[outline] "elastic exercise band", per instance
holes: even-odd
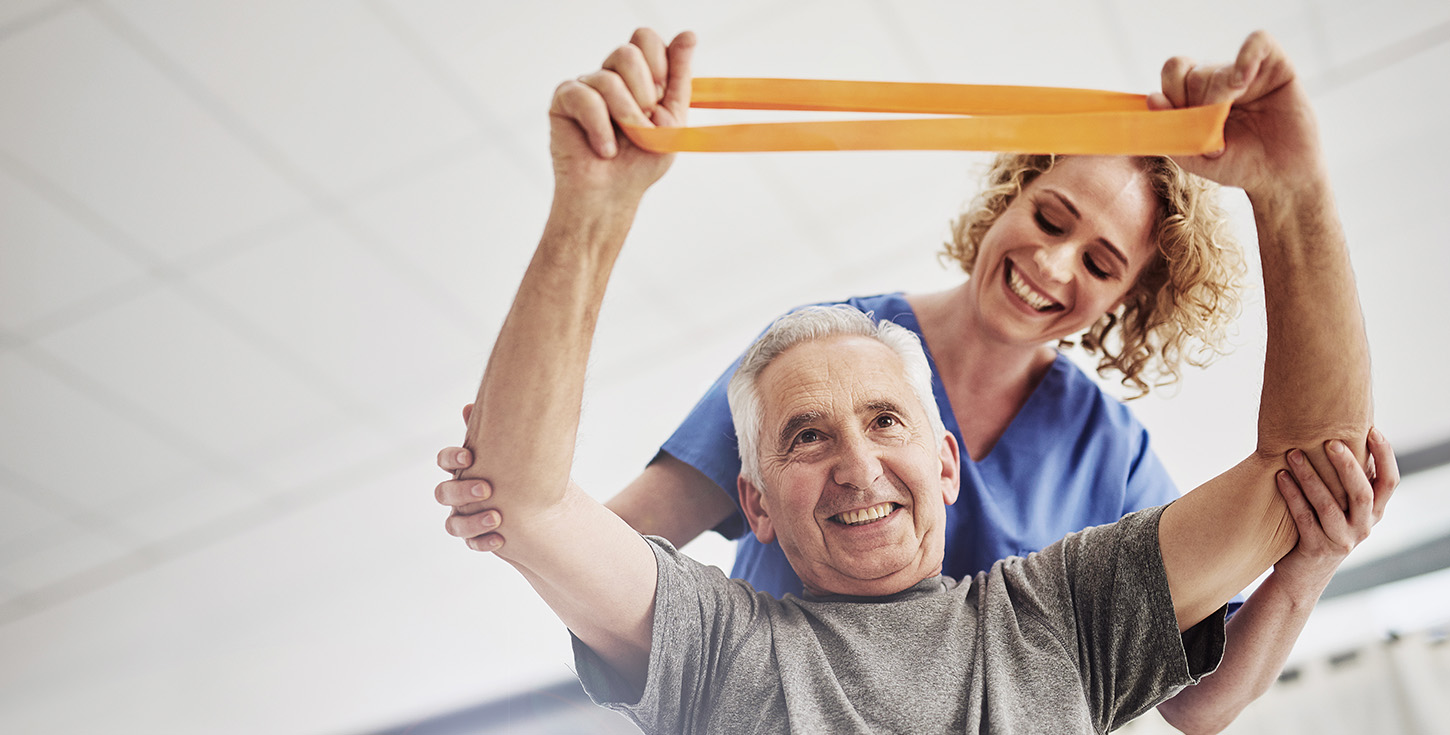
[[[1146,96],[1106,91],[1041,87],[739,78],[694,78],[690,107],[705,108],[906,113],[952,115],[938,118],[764,123],[685,127],[620,126],[631,142],[653,152],[746,152],[827,150],[959,150],[1112,155],[1194,155],[1220,150],[1224,147],[1223,128],[1231,103],[1158,111],[1148,110]]]

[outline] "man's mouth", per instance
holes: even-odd
[[[848,511],[831,516],[830,520],[850,526],[864,525],[885,517],[901,506],[894,502],[885,502],[867,508]]]
[[[1021,277],[1011,260],[1004,260],[1004,266],[1006,283],[1011,291],[1036,311],[1045,312],[1059,311],[1066,308],[1056,301],[1036,290]]]

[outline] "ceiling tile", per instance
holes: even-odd
[[[377,259],[341,231],[327,223],[315,222],[265,244],[254,247],[193,274],[191,281],[222,302],[254,328],[270,336],[363,405],[405,411],[420,395],[462,364],[473,364],[480,348],[478,335],[465,330],[407,283],[400,281]]]
[[[278,0],[173,3],[162,0],[122,0],[113,4],[121,16],[220,101],[222,105],[313,181],[335,194],[356,187],[476,133],[471,121],[381,23],[358,3],[345,0],[325,0],[301,3]]]
[[[6,216],[0,219],[0,240],[5,243],[5,267],[0,270],[0,328],[22,331],[25,325],[128,280],[142,277],[145,273],[137,263],[12,177],[0,169],[0,202],[5,202]]]
[[[82,10],[71,10],[0,41],[0,123],[0,148],[117,229],[124,245],[167,259],[191,252],[249,230],[303,204],[298,193],[266,167],[148,63]]]
[[[258,498],[254,489],[220,473],[195,469],[184,474],[176,474],[159,483],[149,492],[112,505],[106,514],[107,522],[120,528],[142,546],[158,545],[208,529],[225,529],[227,517],[266,501]]]
[[[1353,63],[1357,60],[1392,49],[1412,38],[1450,22],[1450,5],[1440,0],[1396,0],[1372,4],[1347,0],[1318,0],[1316,7],[1331,59],[1336,65]],[[1441,27],[1439,35],[1442,40],[1446,35]]]
[[[953,83],[1083,87],[1121,89],[1127,80],[1123,78],[1123,51],[1120,38],[1107,15],[1102,12],[1103,3],[1065,3],[1046,6],[1042,3],[964,3],[947,0],[931,0],[898,7],[890,16],[906,52],[930,73],[927,78],[911,80]]]
[[[1186,56],[1200,63],[1224,63],[1234,59],[1241,44],[1253,30],[1266,29],[1284,48],[1301,76],[1311,78],[1323,72],[1327,62],[1322,32],[1310,4],[1291,0],[1225,0],[1214,3],[1212,12],[1195,12],[1182,6],[1142,0],[1109,0],[1112,28],[1117,32],[1114,39],[1125,45],[1116,51],[1122,55],[1129,76],[1125,90],[1146,93],[1160,89],[1160,71],[1166,61],[1175,56]],[[1192,21],[1185,21],[1185,13],[1192,13]]]
[[[66,504],[91,509],[129,497],[155,484],[178,469],[194,467],[196,460],[135,422],[25,359],[34,352],[23,348],[13,353],[0,355],[0,466],[65,499]],[[102,473],[79,475],[72,468],[81,465]]]
[[[0,4],[0,37],[11,30],[6,25],[22,26],[36,22],[46,17],[60,7],[69,4],[69,0],[7,0]]]
[[[483,108],[498,119],[510,122],[522,118],[544,127],[550,98],[557,83],[596,68],[613,48],[628,41],[637,22],[633,4],[622,0],[600,0],[552,6],[547,26],[540,26],[534,8],[521,3],[475,2],[468,0],[406,0],[387,3],[475,96]]]
[[[842,2],[823,2],[780,5],[769,11],[764,22],[752,22],[738,33],[716,40],[702,30],[695,58],[695,70],[699,76],[762,77],[785,77],[901,81],[911,78],[909,61],[903,52],[903,47],[882,23],[879,10],[866,0],[846,0]]]
[[[533,182],[507,157],[492,145],[463,149],[452,160],[410,178],[397,180],[348,202],[348,214],[389,247],[397,258],[415,267],[470,317],[496,329],[506,312],[543,229],[550,202],[550,190]]]
[[[259,448],[281,446],[319,429],[337,408],[308,387],[297,374],[285,368],[289,356],[265,353],[173,291],[160,289],[143,295],[37,341],[34,345],[52,356],[86,384],[93,400],[102,400],[141,414],[147,425],[187,451],[213,453],[202,460],[244,460]]]
[[[28,554],[0,565],[0,576],[17,587],[27,592],[41,589],[119,558],[131,552],[131,548],[105,536],[78,529],[75,533],[63,536],[55,535],[49,540],[55,542],[31,548]]]
[[[69,524],[65,516],[53,508],[41,504],[25,496],[8,478],[0,479],[0,566],[24,554],[26,549],[39,544],[44,536],[51,534],[54,529]]]

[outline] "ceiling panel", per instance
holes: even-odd
[[[136,44],[154,44],[175,72],[200,84],[225,117],[234,117],[256,147],[272,152],[304,175],[302,180],[336,194],[376,180],[396,168],[474,135],[473,125],[375,15],[351,0],[327,0],[301,3],[276,0],[241,3],[218,1],[176,3],[147,0],[122,0],[113,4],[120,29],[134,28]]]
[[[191,467],[195,461],[172,443],[86,393],[28,359],[33,353],[29,347],[0,357],[0,466],[58,497],[58,507],[89,508],[124,499],[154,485],[176,468]],[[67,465],[73,463],[104,470],[104,476],[81,480]]]
[[[6,215],[0,219],[0,241],[5,243],[5,267],[0,269],[0,328],[21,331],[28,324],[125,282],[144,277],[145,271],[132,259],[127,257],[102,238],[89,231],[69,213],[46,201],[5,171],[0,170],[0,200],[6,203]]]
[[[299,194],[259,161],[217,121],[171,84],[149,61],[78,7],[9,36],[0,45],[0,95],[7,103],[0,107],[0,149],[79,207],[114,227],[113,244],[138,257],[175,258],[235,236],[303,205]]]
[[[222,458],[240,463],[252,452],[285,445],[326,424],[336,406],[328,394],[312,389],[277,359],[239,336],[169,288],[148,293],[36,341],[34,348],[54,357],[92,401],[100,401],[143,418],[147,427],[166,434],[166,438],[191,452],[207,452],[198,459]]]

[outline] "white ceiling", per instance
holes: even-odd
[[[6,0],[0,3],[0,732],[353,733],[403,723],[570,676],[563,631],[509,568],[447,539],[432,495],[434,450],[461,438],[460,406],[469,398],[549,204],[544,107],[556,82],[590,70],[637,25],[698,31],[697,74],[1032,84],[1151,91],[1168,55],[1226,60],[1252,28],[1268,28],[1288,47],[1315,94],[1373,341],[1379,421],[1403,452],[1450,437],[1450,383],[1432,375],[1450,356],[1440,300],[1450,263],[1442,197],[1449,188],[1450,5],[1439,0],[1165,3],[1142,0],[911,3],[617,0],[541,3],[447,0],[68,1]],[[929,153],[683,156],[646,202],[616,275],[600,329],[576,476],[603,498],[635,473],[708,382],[769,318],[795,304],[856,294],[943,287],[956,281],[932,259],[950,216],[971,194],[981,155]],[[1241,457],[1251,443],[1262,343],[1261,298],[1253,294],[1235,355],[1137,407],[1179,483],[1189,487]],[[1385,523],[1352,563],[1445,532],[1450,523],[1445,472],[1406,481]],[[1337,645],[1348,628],[1373,629],[1406,610],[1450,621],[1450,603],[1421,587],[1335,613]],[[710,538],[690,549],[708,560],[728,560],[729,546]],[[1238,228],[1252,238],[1242,197],[1234,198]]]

